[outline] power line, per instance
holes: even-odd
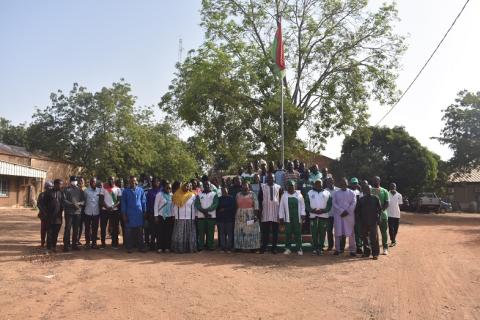
[[[453,27],[454,26],[466,7],[470,0],[466,0],[462,8],[446,32],[441,40],[438,44],[435,49],[430,56],[413,80],[399,98],[385,115],[377,122],[375,126],[378,126],[393,110],[399,103],[406,94],[410,89],[419,77],[426,67],[438,50]]]

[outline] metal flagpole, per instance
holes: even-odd
[[[282,166],[286,165],[285,164],[285,152],[284,133],[284,112],[283,93],[283,76],[281,79],[281,141],[281,156]]]

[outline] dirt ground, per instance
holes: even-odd
[[[39,222],[33,210],[0,210],[0,319],[245,319],[480,319],[480,215],[468,214],[423,215],[403,214],[398,237],[398,246],[392,249],[389,256],[381,256],[378,261],[329,255],[321,257],[306,254],[302,257],[295,255],[285,255],[210,252],[180,255],[176,254],[138,253],[128,254],[122,250],[115,251],[111,249],[79,252],[46,256],[39,248]]]

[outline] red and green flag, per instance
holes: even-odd
[[[271,57],[274,63],[274,70],[281,78],[285,77],[285,68],[284,49],[284,45],[282,37],[282,31],[280,18],[277,23],[277,29],[271,50]]]

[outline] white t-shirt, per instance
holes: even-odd
[[[115,186],[111,189],[111,192],[104,188],[102,188],[100,194],[104,196],[104,201],[106,206],[111,207],[117,203],[118,203],[119,199],[119,196],[120,198],[122,194],[121,189]],[[115,202],[114,200],[115,197]]]
[[[399,205],[403,204],[403,200],[402,195],[398,192],[394,193],[393,195],[390,191],[389,194],[389,204],[387,208],[388,217],[396,218],[400,218],[400,210]]]

